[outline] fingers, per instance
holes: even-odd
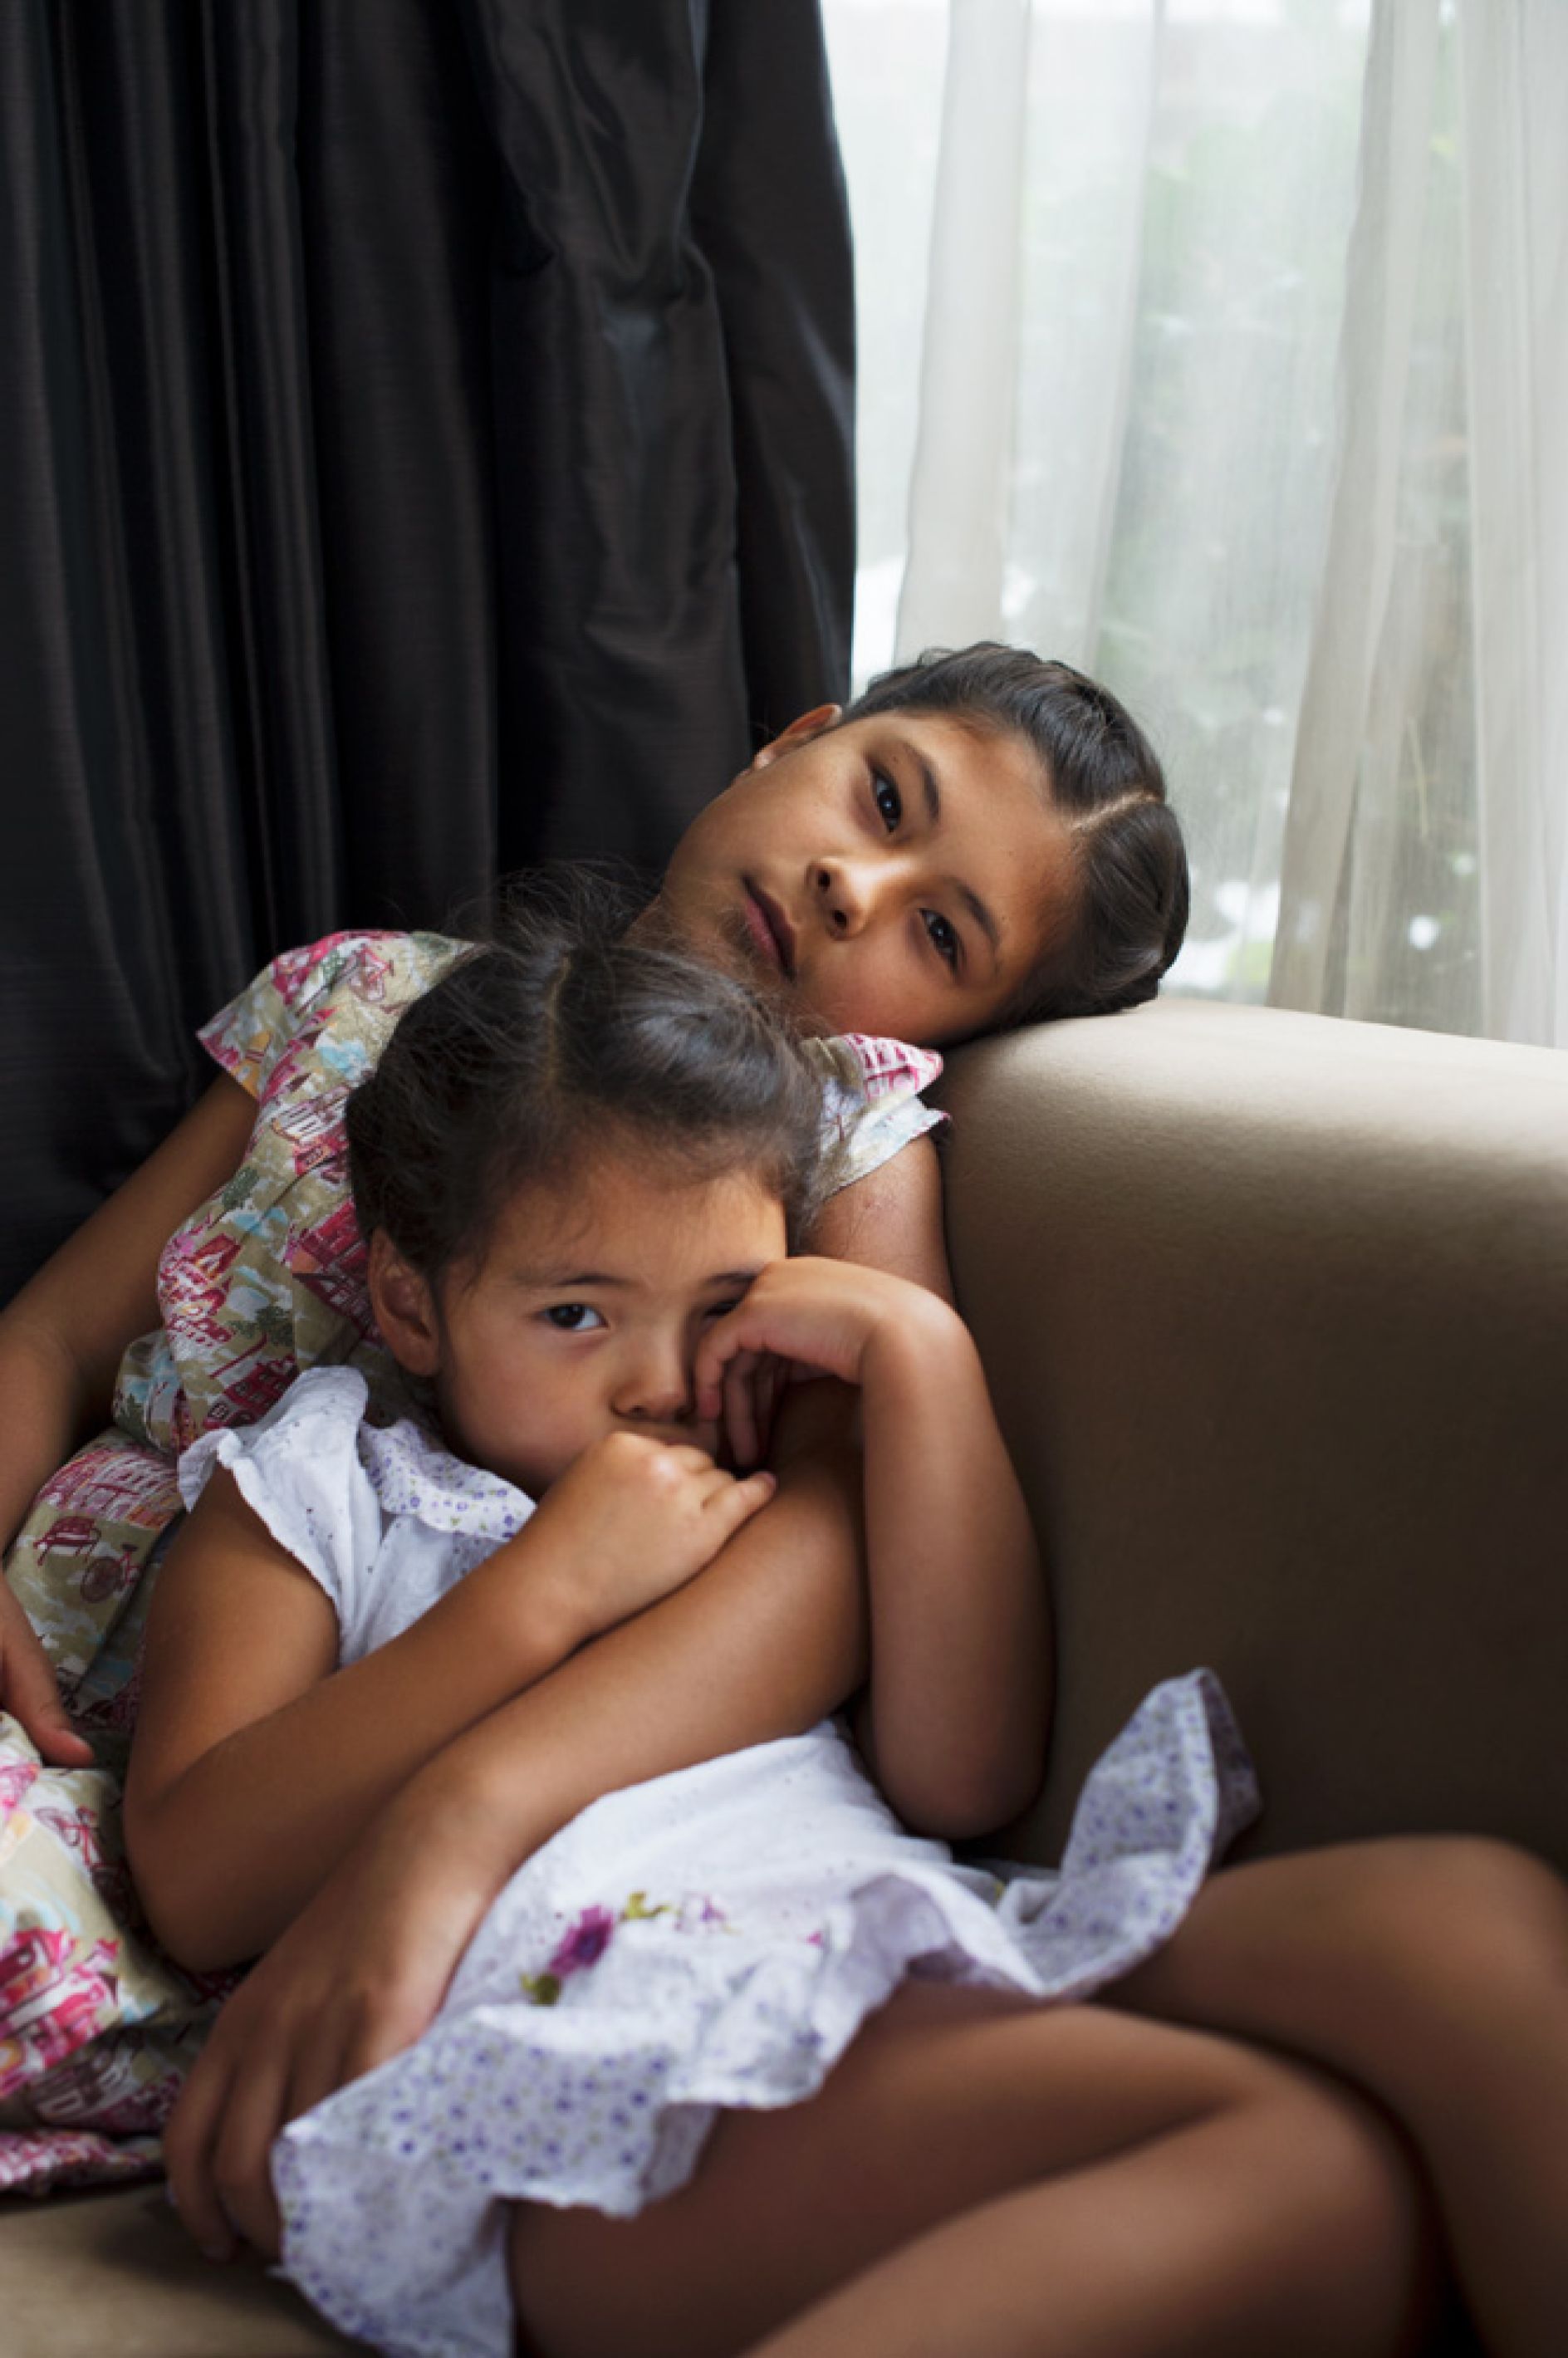
[[[704,1422],[719,1422],[724,1418],[728,1369],[739,1357],[752,1364],[759,1356],[759,1345],[748,1330],[748,1317],[755,1306],[750,1294],[740,1304],[713,1325],[699,1342],[693,1364],[693,1380],[697,1414]]]
[[[724,1370],[722,1381],[722,1422],[733,1465],[740,1469],[756,1466],[763,1453],[763,1439],[758,1410],[758,1391],[764,1376],[766,1363],[747,1350],[736,1354]]]
[[[236,2238],[216,2190],[212,2170],[212,2148],[228,2093],[230,2075],[220,2047],[214,2043],[197,2060],[164,2132],[162,2143],[170,2192],[182,2224],[207,2256],[218,2261],[232,2255]]]
[[[692,1378],[696,1413],[701,1422],[723,1423],[728,1431],[726,1410],[727,1370],[734,1357],[747,1348],[738,1336],[725,1333],[730,1322],[727,1320],[702,1339],[694,1360]]]
[[[779,1398],[788,1379],[787,1365],[770,1355],[763,1366],[761,1396],[757,1409],[760,1439],[759,1458],[765,1459],[771,1448],[773,1425]]]
[[[822,1278],[815,1275],[799,1287],[776,1282],[770,1287],[773,1271],[765,1271],[745,1298],[701,1337],[692,1367],[697,1415],[704,1421],[718,1421],[724,1411],[730,1368],[738,1363],[754,1367],[773,1357],[808,1362],[814,1373],[837,1373],[848,1380],[857,1380],[854,1365],[865,1320],[854,1302],[834,1294]],[[793,1272],[805,1265],[797,1262],[780,1265]]]
[[[706,1509],[718,1531],[714,1553],[739,1528],[772,1498],[777,1487],[776,1476],[765,1468],[738,1479],[727,1479],[725,1487],[716,1492]]]
[[[47,1765],[68,1769],[93,1767],[95,1757],[91,1743],[70,1726],[62,1717],[57,1721],[46,1718],[30,1725],[23,1711],[17,1710],[13,1714],[21,1723]]]
[[[287,2115],[287,2081],[282,2058],[257,2054],[254,2049],[246,2056],[245,2068],[232,2080],[222,2122],[212,2147],[212,2179],[219,2203],[235,2231],[269,2258],[276,2256],[280,2242],[280,2223],[270,2177],[270,2148]]]
[[[224,2011],[182,2093],[165,2133],[164,2151],[174,2203],[184,2225],[209,2258],[227,2259],[240,2237],[271,2259],[278,2255],[282,2228],[270,2172],[271,2151],[282,2128],[340,2089],[413,2043],[428,2025],[436,2001],[414,1989],[373,1990],[339,1989],[328,2004]]]
[[[281,2231],[268,2169],[271,2146],[285,2120],[301,2108],[299,2087],[290,2090],[286,2063],[287,2038],[276,2029],[265,2040],[229,2023],[224,2014],[189,2078],[164,2133],[163,2151],[174,2203],[182,2223],[206,2256],[216,2261],[231,2258],[241,2237],[270,2257],[276,2256]]]
[[[16,1718],[46,1762],[66,1768],[90,1766],[94,1758],[91,1745],[70,1727],[48,1654],[18,1606],[15,1614],[5,1614],[4,1659],[0,1665],[0,1704]]]
[[[654,1446],[694,1474],[702,1475],[711,1470],[714,1463],[711,1454],[690,1444],[654,1444]]]

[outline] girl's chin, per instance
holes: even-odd
[[[760,952],[741,904],[713,905],[678,915],[663,899],[657,899],[637,922],[651,932],[661,925],[670,944],[709,962],[747,985],[789,1017],[797,1030],[816,1035],[862,1027],[815,1008],[801,991],[798,982],[784,974],[778,965]]]

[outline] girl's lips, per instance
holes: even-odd
[[[749,933],[765,959],[789,978],[794,972],[794,933],[779,906],[748,880],[743,880],[745,890],[744,915]]]

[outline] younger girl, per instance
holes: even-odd
[[[1568,2345],[1568,1907],[1557,1878],[1522,1855],[1482,1842],[1389,1841],[1203,1874],[1251,1799],[1217,1696],[1201,1674],[1156,1692],[1089,1781],[1059,1880],[1022,1871],[997,1887],[924,1836],[973,1833],[1019,1806],[1041,1769],[1047,1629],[1026,1524],[968,1336],[939,1299],[881,1271],[780,1256],[810,1211],[816,1089],[743,993],[650,952],[557,946],[471,958],[406,1017],[351,1120],[379,1322],[427,1412],[366,1429],[357,1378],[308,1376],[265,1429],[200,1443],[182,1476],[201,1497],[158,1595],[130,1810],[144,1890],[172,1943],[204,1965],[241,1957],[286,1928],[222,2014],[168,2134],[168,2162],[183,2215],[210,2249],[239,2232],[276,2249],[275,2176],[289,2269],[335,2319],[396,2353],[505,2352],[516,2316],[541,2358],[703,2358],[750,2349],[769,2358],[1139,2358],[1139,2353],[1398,2358],[1416,2346],[1431,2266],[1411,2150],[1490,2353],[1554,2358]],[[827,1372],[802,1391],[860,1395],[868,1614],[853,1579],[752,1605],[716,1668],[741,1726],[810,1730],[646,1779],[650,1661],[678,1678],[695,1590],[725,1578],[723,1534],[762,1516],[767,1484],[712,1466],[726,1379],[757,1355]],[[593,1658],[662,1616],[670,1650],[643,1658],[585,1793],[571,1724],[617,1694]],[[820,1714],[865,1682],[854,1729],[901,1827]],[[1106,1990],[1118,2007],[1039,2003]]]
[[[419,2358],[504,2358],[514,2321],[544,2353],[737,2352],[774,2332],[779,2350],[1393,2351],[1414,2299],[1416,2205],[1390,2142],[1352,2103],[1278,2066],[1192,2035],[1074,2010],[1076,2037],[1054,2039],[1037,2001],[1082,1996],[1126,1973],[1167,1939],[1252,1795],[1217,1693],[1201,1674],[1156,1692],[1090,1781],[1061,1877],[960,1868],[929,1832],[974,1833],[1025,1803],[1043,1769],[1047,1627],[1023,1510],[967,1330],[934,1294],[884,1273],[784,1254],[810,1212],[818,1164],[819,1083],[742,987],[662,951],[544,931],[467,958],[410,1011],[349,1111],[351,1162],[379,1326],[421,1405],[389,1426],[368,1422],[362,1378],[319,1368],[248,1433],[211,1432],[181,1462],[190,1514],[156,1596],[126,1810],[138,1884],[161,1935],[190,1963],[236,1961],[297,1919],[229,2007],[168,2139],[176,2197],[199,2234],[222,2236],[206,2175],[249,2226],[246,2136],[293,2117],[275,2158],[287,2272],[347,2331]],[[895,1819],[835,1722],[608,1794],[565,1824],[511,1744],[510,1702],[570,1652],[701,1569],[772,1487],[715,1466],[726,1372],[762,1353],[856,1388],[862,1419],[869,1628],[843,1631],[844,1690],[870,1665],[855,1727]],[[342,2002],[392,1949],[396,2018]],[[294,2002],[282,2039],[265,1999],[283,1981]]]

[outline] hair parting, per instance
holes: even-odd
[[[566,1186],[593,1158],[630,1152],[655,1184],[752,1173],[782,1203],[792,1246],[803,1236],[828,1183],[822,1143],[822,1076],[804,1042],[747,986],[636,925],[637,902],[601,877],[547,872],[510,889],[492,931],[404,1012],[374,1072],[351,1093],[347,1109],[351,1184],[362,1233],[384,1229],[401,1256],[432,1282],[481,1260],[503,1206],[525,1186]]]

